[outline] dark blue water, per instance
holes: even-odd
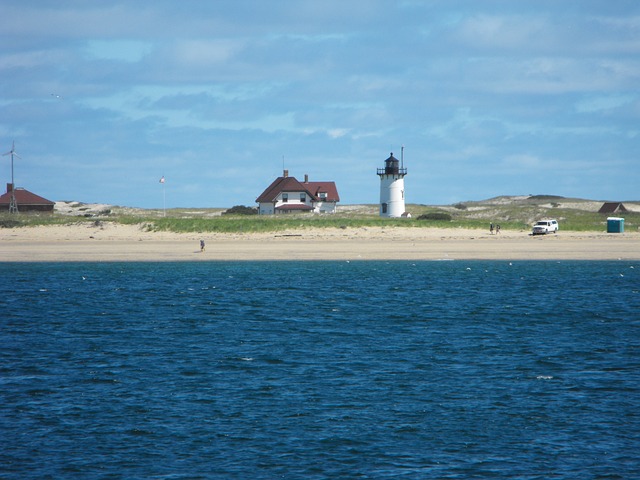
[[[627,262],[455,262],[309,262],[109,264],[0,264],[0,477],[6,479],[44,478],[175,479],[396,479],[482,478],[511,479],[638,479],[640,460],[640,264]]]

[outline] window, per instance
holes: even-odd
[[[282,201],[285,203],[289,202],[288,201],[288,195],[287,193],[283,193],[282,196]]]
[[[382,213],[385,214],[387,213],[387,203],[382,203],[381,205]]]
[[[300,196],[300,202],[305,203],[306,201],[306,195],[305,193],[301,193]]]
[[[325,192],[320,192],[319,195],[320,200],[325,201],[326,201],[327,197],[327,193]]]

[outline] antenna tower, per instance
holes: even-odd
[[[9,209],[9,213],[18,213],[18,207],[15,195],[14,170],[14,157],[21,158],[15,151],[15,142],[13,142],[11,150],[3,155],[4,156],[11,155],[11,192]]]

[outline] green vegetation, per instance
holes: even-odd
[[[222,211],[222,215],[258,215],[258,207],[250,207],[239,205],[237,205],[223,212]]]
[[[450,214],[442,212],[432,212],[434,213],[429,213],[423,214],[418,217],[417,216],[417,220],[423,220],[427,221],[431,220],[440,221],[446,221],[450,222],[452,220],[452,216]]]
[[[501,229],[528,232],[535,221],[544,218],[556,218],[560,225],[560,231],[605,231],[607,215],[596,213],[602,202],[599,202],[546,195],[523,197],[500,197],[483,201],[445,206],[407,205],[407,210],[413,214],[411,218],[388,219],[379,217],[376,205],[338,206],[338,213],[331,215],[318,215],[306,213],[268,216],[249,214],[255,209],[239,206],[228,209],[179,209],[159,210],[113,207],[106,209],[93,210],[85,204],[69,203],[73,210],[62,214],[0,213],[0,229],[39,225],[94,224],[101,222],[112,222],[141,225],[149,231],[248,233],[259,232],[275,232],[316,228],[334,228],[349,229],[373,227],[450,228],[465,228],[487,230],[490,223],[499,224]],[[628,212],[618,216],[625,217],[625,231],[637,231],[640,226],[640,212]],[[625,202],[634,205],[637,211],[640,202]]]
[[[79,219],[65,216],[46,214],[25,214],[21,213],[15,214],[10,214],[6,212],[2,212],[0,215],[0,228],[12,228],[47,225],[66,225],[76,223],[80,220]],[[89,219],[79,221],[89,223]]]
[[[223,216],[205,219],[161,218],[153,221],[154,229],[161,231],[188,232],[214,232],[233,233],[277,232],[288,230],[300,230],[316,228],[340,228],[344,229],[380,226],[407,226],[407,222],[402,219],[383,219],[372,216],[344,216],[338,215],[288,214],[289,215],[265,216]],[[412,222],[409,226],[416,226]]]

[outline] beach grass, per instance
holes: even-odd
[[[490,222],[504,230],[529,231],[534,222],[543,218],[556,218],[560,225],[560,231],[606,231],[608,215],[597,213],[596,202],[584,200],[560,201],[558,197],[501,197],[496,199],[455,205],[435,206],[412,204],[407,205],[407,210],[412,213],[410,218],[380,218],[377,212],[378,205],[338,206],[338,213],[317,215],[308,213],[264,216],[254,215],[222,215],[223,209],[196,208],[192,209],[138,209],[119,207],[99,210],[92,213],[81,203],[73,214],[0,213],[0,228],[12,228],[42,225],[99,224],[105,222],[142,225],[147,231],[168,231],[182,233],[205,233],[209,232],[236,233],[279,232],[283,231],[325,228],[353,229],[370,227],[385,228],[403,227],[418,228],[459,228],[488,230]],[[640,226],[640,211],[620,213],[625,220],[625,231],[637,231]],[[423,218],[428,217],[445,217],[451,220]]]

